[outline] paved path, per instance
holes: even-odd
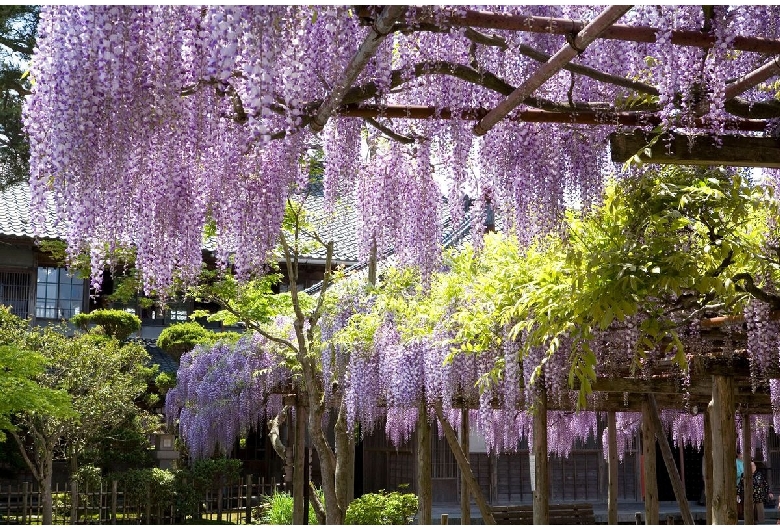
[[[618,524],[636,524],[636,513],[640,513],[643,522],[644,520],[644,504],[640,502],[618,502]],[[433,503],[433,524],[440,524],[442,514],[448,514],[449,525],[460,525],[460,505]],[[668,516],[673,516],[676,524],[682,524],[680,512],[676,501],[661,501],[659,509],[660,523],[665,524]],[[705,507],[691,501],[690,508],[696,524],[706,524]],[[595,516],[597,523],[606,524],[607,520],[607,503],[593,503]],[[764,524],[775,524],[780,516],[776,508],[765,508],[766,520]],[[471,524],[482,524],[482,518],[478,507],[472,503],[471,510]]]

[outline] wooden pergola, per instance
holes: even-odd
[[[629,111],[599,102],[557,104],[534,97],[534,92],[562,69],[651,96],[661,93],[653,86],[571,62],[599,38],[648,43],[656,42],[658,28],[616,24],[633,6],[610,6],[590,22],[461,10],[450,15],[431,17],[422,14],[412,21],[405,19],[406,6],[357,7],[359,16],[371,29],[326,100],[313,103],[310,116],[303,121],[317,133],[331,116],[360,117],[378,127],[377,118],[474,120],[474,135],[484,135],[502,120],[536,122],[647,127],[661,123],[656,104]],[[743,355],[723,354],[714,346],[710,354],[691,359],[690,384],[685,387],[671,365],[657,365],[650,375],[615,374],[605,379],[597,379],[592,389],[600,395],[598,408],[607,412],[609,448],[609,524],[617,524],[617,465],[615,412],[622,410],[642,411],[642,442],[645,465],[646,522],[658,523],[658,494],[655,482],[655,439],[659,444],[686,524],[694,524],[660,419],[659,408],[694,408],[705,417],[705,482],[708,524],[737,523],[735,460],[736,454],[735,410],[745,415],[772,413],[767,391],[753,392],[747,360]],[[538,70],[516,87],[489,73],[463,65],[431,62],[415,66],[415,73],[448,75],[486,87],[505,96],[495,108],[439,108],[410,105],[379,106],[365,103],[379,93],[376,84],[355,85],[356,80],[385,37],[395,32],[446,31],[452,28],[465,28],[465,35],[475,43],[507,49],[506,39],[486,31],[503,30],[568,35],[567,43],[551,56],[523,44],[513,50],[539,62]],[[731,116],[724,125],[731,135],[722,139],[723,147],[714,150],[712,138],[692,142],[682,135],[672,137],[672,148],[644,150],[651,138],[643,133],[615,134],[610,141],[614,161],[626,161],[641,151],[645,163],[780,167],[780,148],[776,139],[755,137],[767,128],[767,119],[780,117],[780,101],[751,103],[740,98],[741,94],[780,73],[780,41],[740,35],[734,39],[731,48],[776,56],[757,69],[729,83],[726,88],[726,110]],[[574,408],[574,404],[549,400],[543,392],[535,404],[533,451],[535,458],[534,524],[549,523],[546,418],[548,407]],[[672,31],[671,40],[673,45],[712,48],[716,38],[707,31]],[[476,482],[463,478],[462,520],[469,519],[468,490]],[[469,454],[467,437],[453,447],[459,461]],[[743,452],[750,454],[749,421],[744,421]],[[382,125],[382,132],[399,141],[414,142]],[[394,71],[390,87],[398,87],[406,81]],[[752,488],[751,466],[745,466],[747,492]],[[456,435],[445,422],[445,433],[451,445]],[[745,523],[752,523],[752,510],[745,510]],[[421,498],[423,514],[430,499]],[[533,108],[516,111],[521,104]],[[464,413],[464,424],[468,429],[468,415]],[[691,125],[704,126],[701,119]],[[765,375],[780,377],[780,372]]]

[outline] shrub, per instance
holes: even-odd
[[[149,502],[153,512],[159,508],[165,508],[176,501],[176,472],[155,468],[149,469],[136,469],[118,473],[107,478],[117,480],[120,490],[124,492],[126,498],[131,505],[143,507]]]
[[[213,491],[225,485],[238,480],[240,475],[241,461],[237,459],[217,458],[213,459],[196,460],[193,464],[191,472],[194,482],[195,488],[198,493],[204,493],[209,491]]]
[[[365,494],[351,503],[346,511],[345,524],[372,525],[407,525],[412,523],[414,516],[418,509],[418,500],[416,495],[411,493],[404,494],[397,492],[386,492],[382,490],[376,493]]]
[[[140,330],[141,326],[141,321],[136,315],[120,310],[114,310],[103,309],[93,311],[89,313],[80,313],[71,318],[72,323],[86,332],[93,325],[102,327],[106,334],[115,338],[120,341],[124,341],[134,332]]]
[[[184,353],[190,351],[198,344],[211,341],[211,332],[194,322],[186,322],[169,326],[163,330],[157,340],[156,345],[178,361]]]
[[[282,525],[293,525],[293,497],[289,493],[281,491],[275,491],[273,495],[269,496],[263,496],[261,503],[254,511],[253,516],[259,524]],[[310,504],[308,516],[308,525],[314,525],[319,524],[313,508]],[[318,493],[324,503],[324,499],[320,491]]]

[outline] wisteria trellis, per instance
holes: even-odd
[[[658,28],[655,43],[596,40],[575,62],[591,70],[562,70],[525,100],[521,110],[535,107],[571,117],[570,123],[538,123],[504,120],[479,140],[473,135],[470,109],[494,107],[539,67],[528,50],[551,55],[567,41],[561,34],[474,28],[450,22],[469,13],[467,7],[408,8],[396,28],[379,46],[341,103],[319,140],[307,125],[371,30],[352,8],[341,7],[49,6],[42,9],[38,45],[31,72],[36,84],[24,110],[31,141],[31,181],[36,227],[42,228],[46,201],[53,198],[73,255],[88,248],[96,287],[112,250],[119,246],[137,248],[137,265],[147,289],[165,290],[177,277],[191,283],[200,267],[203,226],[212,219],[217,226],[219,258],[244,275],[260,267],[276,244],[286,198],[305,178],[299,158],[320,142],[324,148],[326,196],[332,200],[357,188],[364,256],[374,243],[384,250],[393,247],[404,261],[433,270],[439,257],[438,196],[448,195],[453,218],[462,215],[462,193],[471,194],[478,208],[498,208],[525,242],[553,226],[568,200],[588,204],[599,196],[605,174],[616,170],[606,158],[605,139],[620,127],[615,112],[631,112],[641,126],[720,133],[735,126],[727,92],[728,83],[763,66],[769,57],[757,51],[733,52],[737,35],[778,39],[778,6],[715,6],[709,14],[698,6],[650,6],[633,8],[620,23]],[[430,344],[416,343],[416,355],[380,359],[373,364],[424,361],[424,365],[404,366],[405,373],[423,378],[436,396],[454,383],[426,369],[441,354]],[[509,410],[498,412],[483,406],[475,419],[494,448],[512,447],[517,441],[495,426],[523,425],[522,413]],[[594,6],[501,6],[488,9],[499,14],[591,19],[602,10]],[[675,45],[673,29],[704,30],[714,37],[712,48]],[[428,106],[434,118],[423,121],[383,118],[396,105]],[[772,86],[758,85],[738,96],[745,105],[773,99]],[[367,103],[378,106],[378,115],[365,123],[345,116]],[[576,112],[595,112],[598,125],[577,125]],[[351,418],[369,419],[375,412],[353,402]],[[392,436],[400,441],[409,433],[391,421]],[[751,354],[760,359],[761,342],[749,345]],[[490,415],[514,414],[510,422]],[[392,338],[392,322],[388,322],[387,341]],[[435,119],[453,113],[457,119]]]

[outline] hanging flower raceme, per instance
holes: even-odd
[[[221,342],[211,347],[197,346],[182,357],[177,376],[177,385],[166,395],[166,416],[170,424],[179,423],[179,431],[193,458],[208,458],[218,451],[225,455],[230,452],[238,436],[243,436],[260,422],[273,417],[282,409],[281,395],[273,392],[285,384],[289,384],[292,374],[285,366],[283,356],[278,353],[270,341],[259,335],[242,337],[236,344]]]

